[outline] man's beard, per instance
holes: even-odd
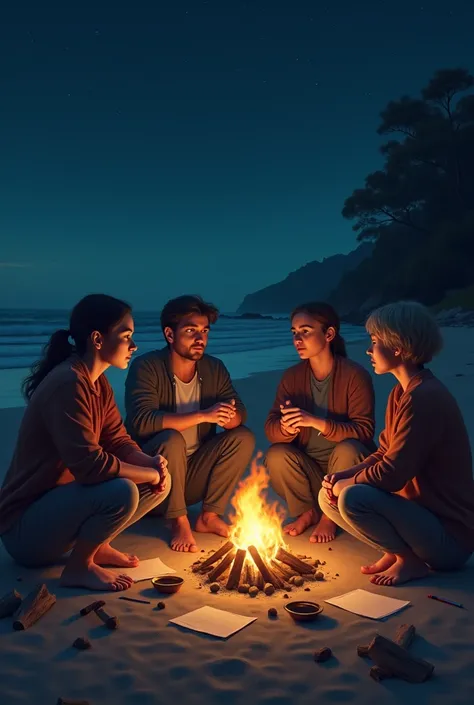
[[[186,359],[195,361],[196,360],[200,360],[203,356],[205,351],[203,347],[198,349],[194,348],[190,348],[183,356]]]

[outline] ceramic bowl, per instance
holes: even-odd
[[[323,610],[323,607],[317,603],[306,601],[294,601],[284,605],[285,609],[295,621],[311,621],[316,619]]]
[[[175,593],[180,590],[183,584],[184,580],[183,578],[176,576],[162,576],[158,577],[152,578],[151,582],[156,590],[161,593]]]

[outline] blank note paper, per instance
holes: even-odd
[[[249,618],[233,613],[206,606],[170,620],[170,622],[192,630],[212,635],[222,638],[226,638],[236,633],[256,620],[256,618]]]
[[[119,568],[110,569],[118,575],[124,573],[128,575],[136,582],[138,582],[165,575],[176,573],[176,571],[163,563],[159,558],[150,559],[141,561],[137,567],[129,568]]]
[[[398,612],[408,606],[410,602],[397,599],[373,593],[361,589],[357,589],[337,597],[325,600],[328,603],[359,615],[373,619],[382,619]]]

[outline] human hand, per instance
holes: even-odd
[[[155,481],[150,483],[152,487],[154,493],[158,494],[164,491],[166,484],[167,478],[169,474],[168,469],[168,461],[163,455],[157,455],[153,457],[154,463],[154,467],[156,470],[156,476]]]
[[[354,484],[352,478],[348,478],[344,479],[340,479],[333,485],[332,489],[332,493],[334,497],[338,498],[343,490],[347,487]]]
[[[284,435],[295,436],[299,433],[300,429],[289,425],[282,414],[280,418],[280,428]],[[283,405],[279,408],[283,409]]]
[[[215,423],[222,427],[224,426],[236,416],[235,399],[231,399],[231,403],[221,402],[216,403],[211,407],[203,411],[203,415],[206,422],[211,423]]]
[[[322,484],[323,488],[328,489],[332,489],[332,488],[336,482],[350,478],[353,478],[356,470],[352,467],[345,470],[330,474],[325,475],[323,479]]]
[[[295,433],[294,429],[299,429],[302,427],[315,427],[316,417],[302,409],[295,407],[286,405],[281,407],[282,420],[284,420],[284,425]]]

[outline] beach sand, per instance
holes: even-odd
[[[371,585],[358,568],[377,554],[348,536],[341,536],[329,546],[314,546],[308,542],[308,534],[288,541],[294,553],[302,553],[326,561],[327,580],[309,584],[310,592],[294,591],[290,597],[319,601],[358,588],[411,601],[411,608],[380,623],[326,605],[318,622],[296,625],[285,612],[283,594],[253,599],[236,593],[211,595],[206,588],[199,589],[189,569],[192,558],[169,550],[162,520],[147,518],[117,539],[117,547],[135,552],[142,558],[158,556],[187,579],[179,594],[161,597],[148,582],[135,584],[126,595],[152,600],[150,605],[122,601],[115,595],[64,589],[58,586],[59,566],[32,572],[15,565],[0,547],[0,596],[14,588],[25,594],[43,578],[58,600],[49,613],[27,631],[13,632],[11,617],[0,621],[0,705],[54,705],[59,697],[88,700],[91,705],[147,705],[175,703],[219,705],[278,705],[326,703],[350,703],[360,705],[400,703],[470,703],[474,689],[474,670],[471,665],[474,599],[473,561],[461,572],[434,576],[406,586],[385,589]],[[395,679],[377,683],[368,677],[370,663],[356,656],[356,645],[368,643],[376,631],[390,638],[401,623],[414,623],[419,634],[411,648],[413,654],[431,661],[436,667],[432,680],[415,686]],[[458,398],[474,443],[474,337],[471,329],[445,329],[445,349],[431,367]],[[168,623],[169,619],[206,605],[257,618],[256,622],[225,641],[184,630]],[[239,381],[238,388],[249,409],[249,424],[256,433],[260,450],[267,448],[262,427],[281,372],[270,372]],[[3,474],[9,461],[23,409],[0,410],[0,469]],[[119,630],[109,632],[94,615],[78,618],[79,608],[103,596],[109,612],[120,618]],[[382,428],[385,403],[394,378],[388,376],[375,379],[377,399],[377,433]],[[335,657],[323,665],[313,662],[313,651],[330,645]],[[469,609],[463,610],[427,599],[430,592],[462,602]],[[70,646],[78,636],[88,637],[92,643],[90,651],[78,652]],[[216,536],[199,536],[200,547],[206,551],[222,543]],[[363,345],[350,345],[350,356],[366,364]],[[279,617],[272,622],[267,615],[268,607],[277,607]],[[446,468],[447,482],[455,482],[455,468]],[[167,603],[164,611],[154,609],[159,599]]]

